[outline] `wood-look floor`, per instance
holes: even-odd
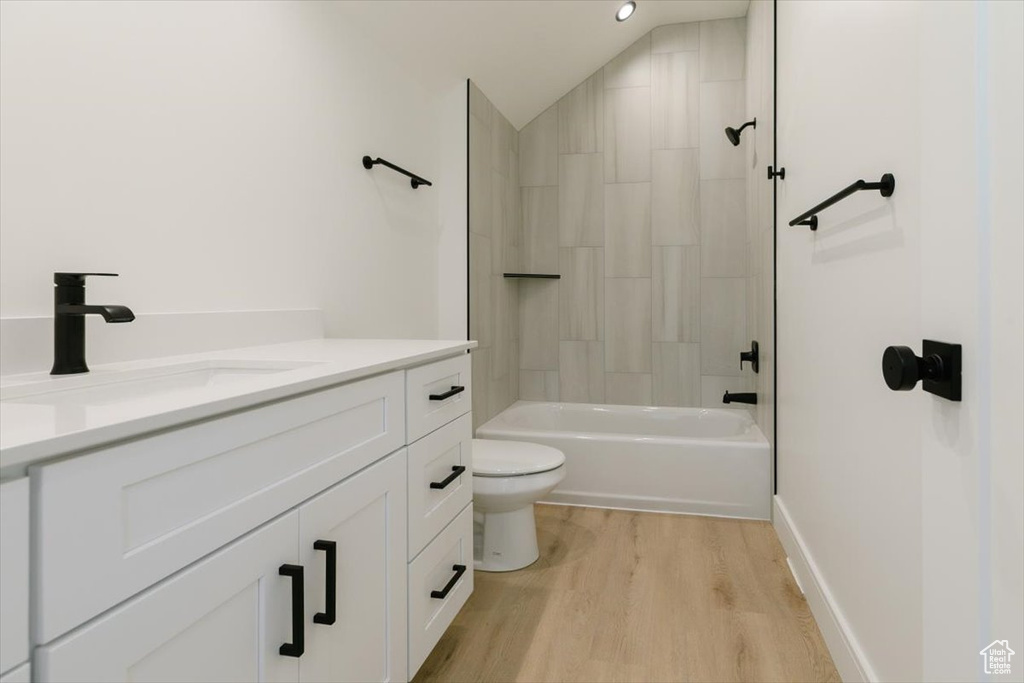
[[[538,504],[536,511],[541,558],[534,566],[507,574],[475,572],[475,592],[417,674],[415,681],[559,682],[566,681],[840,681],[808,606],[789,572],[782,548],[770,523]]]

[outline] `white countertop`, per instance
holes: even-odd
[[[113,406],[44,405],[18,402],[0,402],[0,478],[21,476],[27,466],[47,459],[203,419],[314,390],[448,357],[477,347],[476,341],[410,340],[316,339],[307,341],[227,350],[91,367],[90,382],[127,371],[142,372],[179,364],[224,360],[310,364],[293,369],[250,377],[229,386],[208,386],[179,390],[133,402],[120,402]],[[82,376],[53,377],[39,373],[28,375],[13,375],[0,378],[0,393],[10,395],[31,382],[34,388],[45,382],[47,392],[73,387]]]

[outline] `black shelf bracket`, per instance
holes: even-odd
[[[527,279],[560,279],[560,274],[539,274],[517,273],[503,273],[504,278]]]
[[[374,159],[367,155],[362,157],[362,164],[364,168],[368,170],[379,164],[391,169],[410,178],[412,188],[416,189],[421,185],[432,186],[431,182],[392,163],[381,158]]]
[[[870,182],[860,179],[830,197],[789,222],[789,226],[807,226],[813,231],[817,230],[818,225],[817,214],[858,191],[867,190],[878,190],[883,197],[890,197],[894,193],[895,183],[894,176],[890,173],[885,173],[878,182]]]

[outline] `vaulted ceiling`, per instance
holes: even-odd
[[[360,0],[342,3],[345,15],[387,46],[416,73],[425,86],[443,87],[457,79],[471,78],[516,128],[520,128],[641,36],[658,25],[744,16],[750,0],[637,0],[637,12],[627,22],[615,22],[614,14],[624,0]]]

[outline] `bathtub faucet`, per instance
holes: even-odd
[[[730,394],[727,389],[722,400],[724,404],[737,403],[742,403],[756,405],[757,403],[757,394],[752,392],[746,393],[736,393]]]

